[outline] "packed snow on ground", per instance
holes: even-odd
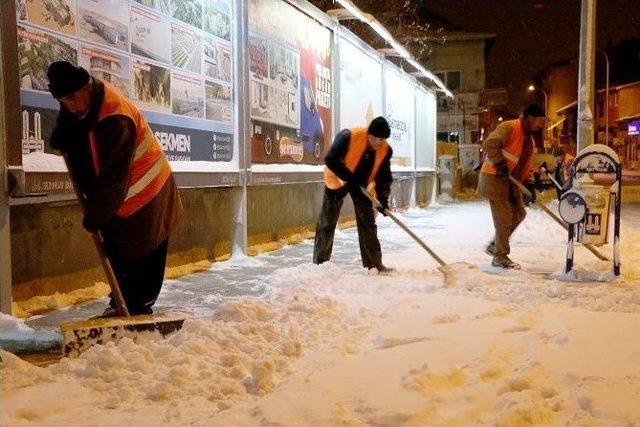
[[[41,349],[49,349],[52,345],[59,342],[59,334],[49,331],[37,331],[25,324],[24,321],[0,312],[0,348],[9,348],[17,352],[27,348],[36,350]]]
[[[128,340],[92,348],[77,359],[66,359],[42,369],[2,351],[2,426],[53,425],[78,426],[90,425],[303,426],[548,425],[640,425],[640,370],[639,221],[637,205],[623,209],[622,246],[623,276],[602,282],[562,281],[566,234],[541,211],[532,209],[512,240],[512,257],[523,265],[522,271],[500,272],[490,268],[490,258],[482,252],[493,231],[488,205],[481,203],[441,204],[425,210],[412,210],[398,215],[449,264],[442,274],[436,263],[389,219],[378,218],[385,263],[398,269],[394,276],[372,275],[360,268],[355,229],[336,235],[333,261],[319,266],[310,264],[312,245],[309,241],[249,260],[238,258],[212,266],[211,278],[263,272],[270,265],[276,266],[262,278],[267,291],[258,296],[217,301],[216,309],[186,320],[184,329],[165,340]],[[576,268],[600,276],[612,267],[576,245]],[[162,292],[178,299],[177,284],[168,283]],[[185,290],[181,309],[188,309],[190,294]],[[610,245],[599,249],[610,256]]]

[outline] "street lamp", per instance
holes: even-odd
[[[543,146],[548,130],[548,98],[547,94],[545,90],[539,87],[537,87],[532,84],[531,83],[528,87],[528,91],[531,92],[535,91],[536,89],[541,91],[543,93],[545,101],[545,121],[543,137]]]

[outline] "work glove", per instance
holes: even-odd
[[[549,169],[547,165],[546,161],[542,163],[539,166],[539,168],[545,172],[549,171]]]
[[[499,177],[508,177],[510,172],[507,165],[506,160],[502,160],[495,164],[495,166],[497,171],[496,175]]]
[[[540,173],[536,172],[533,173],[534,181],[534,186],[535,190],[539,191],[543,191],[542,180],[541,182],[541,177]]]
[[[386,217],[387,216],[388,204],[388,200],[380,200],[380,206],[375,208],[382,214],[382,215]]]

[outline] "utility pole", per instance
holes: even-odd
[[[11,268],[10,224],[10,213],[8,187],[7,178],[8,178],[7,157],[8,135],[6,131],[6,115],[5,102],[6,96],[4,83],[4,52],[2,38],[2,31],[0,31],[0,312],[11,315],[12,311],[12,291]]]
[[[578,112],[577,135],[577,152],[594,143],[594,73],[595,51],[595,36],[596,0],[582,0],[581,5],[580,51],[578,93]]]

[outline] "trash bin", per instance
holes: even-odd
[[[456,165],[455,156],[446,154],[439,156],[438,161],[439,194],[448,194],[452,197],[454,194],[454,183],[455,177]]]

